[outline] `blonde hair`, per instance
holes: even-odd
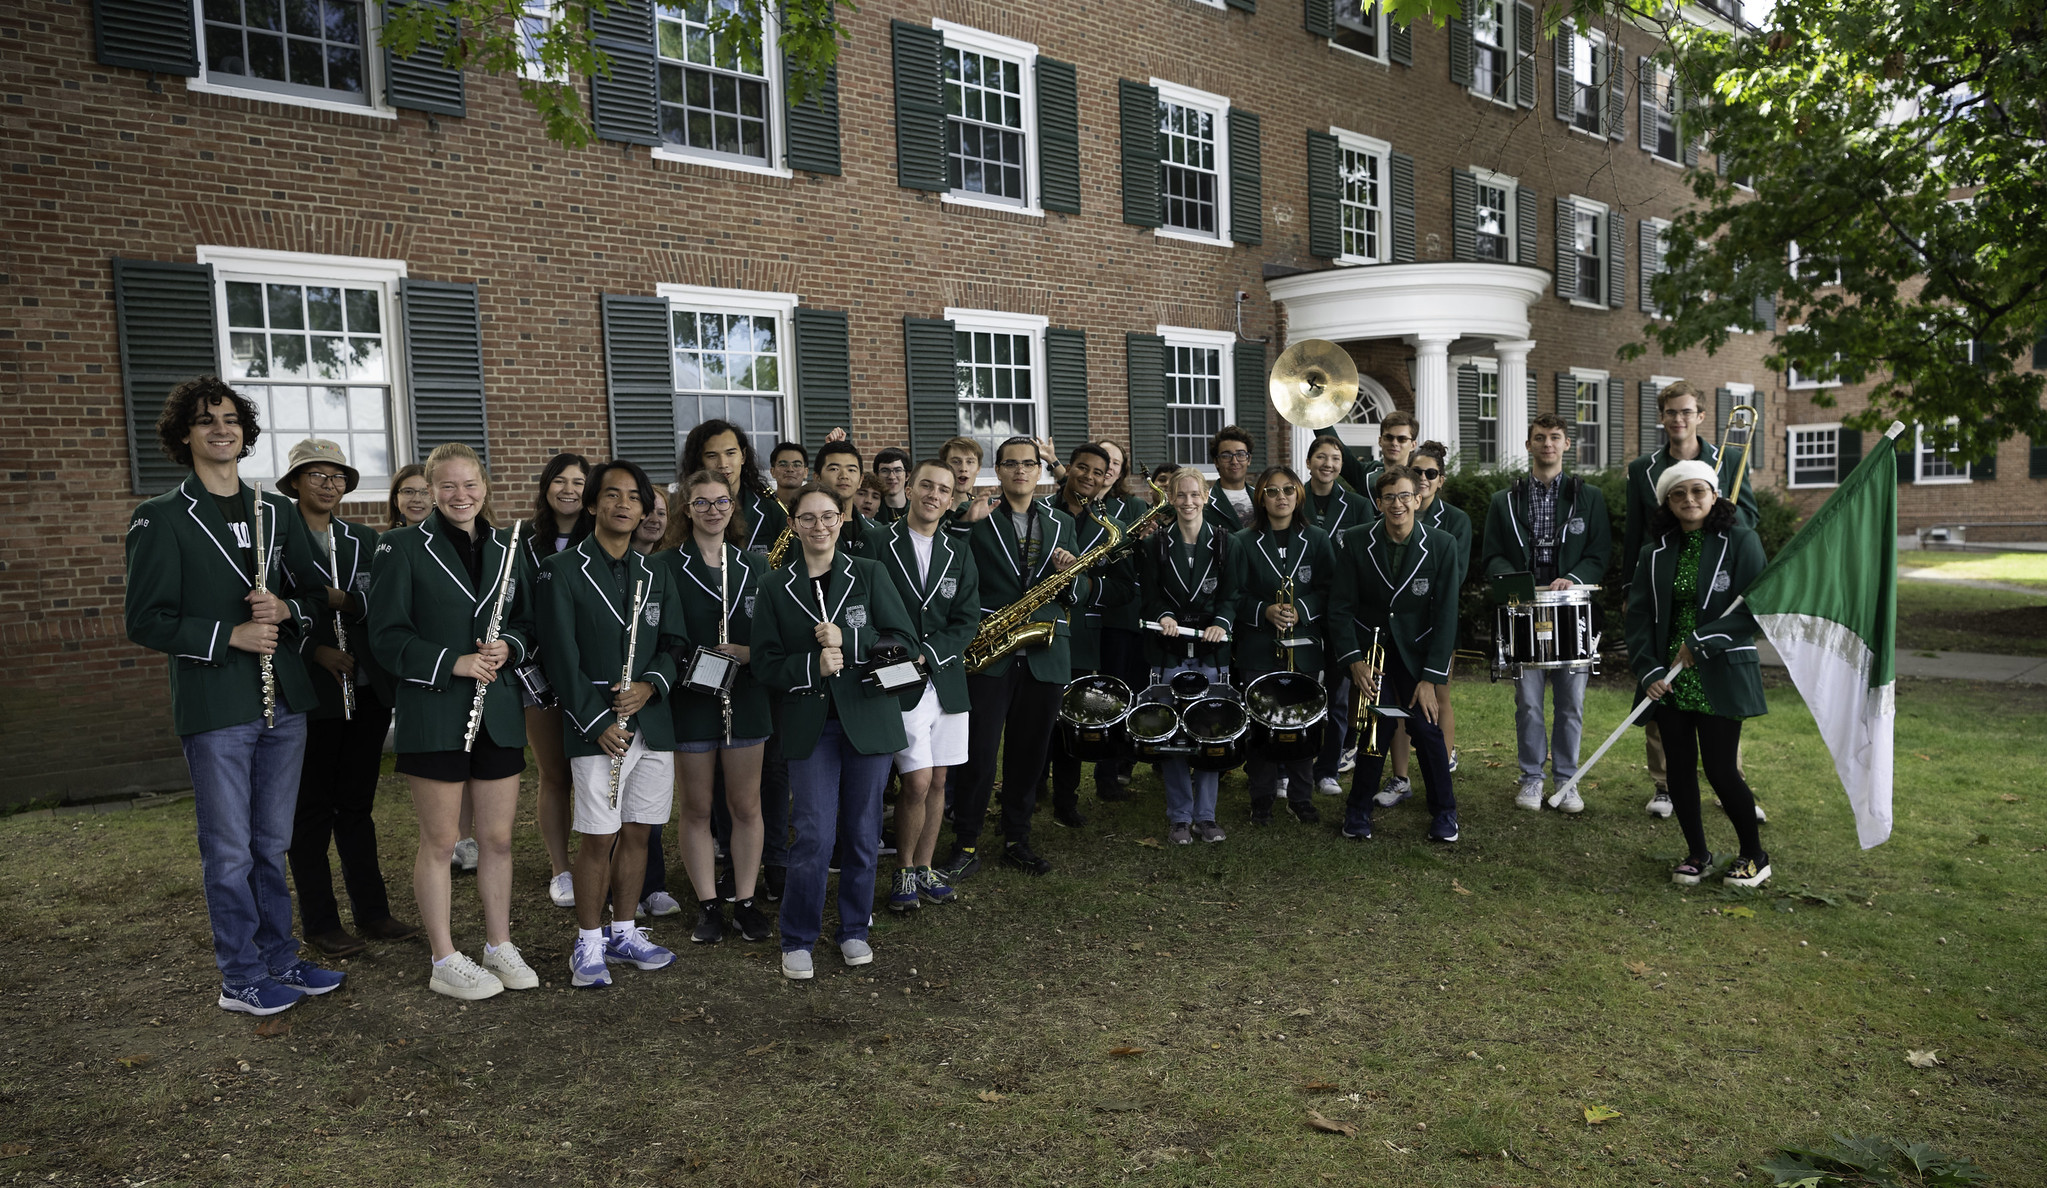
[[[423,472],[430,488],[434,485],[437,468],[450,462],[465,461],[474,466],[485,487],[485,497],[478,514],[478,520],[487,525],[492,523],[492,510],[490,500],[492,485],[488,471],[478,453],[469,445],[459,442],[448,442],[435,447],[430,453],[424,465]]]
[[[1205,475],[1198,468],[1186,466],[1173,471],[1168,477],[1164,487],[1169,499],[1183,480],[1192,479],[1196,484],[1204,502],[1209,497],[1209,484]]]

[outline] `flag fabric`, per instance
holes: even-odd
[[[1745,591],[1744,600],[1785,662],[1832,755],[1865,849],[1881,844],[1891,834],[1895,708],[1895,675],[1897,471],[1894,440],[1903,427],[1895,424]]]

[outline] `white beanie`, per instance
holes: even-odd
[[[1703,481],[1718,490],[1718,477],[1714,468],[1700,460],[1684,460],[1673,463],[1658,477],[1655,487],[1656,500],[1659,506],[1665,503],[1671,489],[1680,483],[1695,480]]]

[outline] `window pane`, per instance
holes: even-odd
[[[1218,179],[1214,165],[1214,138],[1211,114],[1197,109],[1162,101],[1160,105],[1160,121],[1164,144],[1161,168],[1161,185],[1166,226],[1205,235],[1217,234]]]
[[[302,290],[299,286],[277,285],[266,285],[268,302],[269,326],[279,329],[301,329],[305,327]]]
[[[657,45],[661,60],[659,98],[662,138],[670,144],[764,164],[770,163],[765,75],[758,39],[744,45],[730,44],[710,33],[707,7],[699,2],[682,7],[664,5],[658,8]]]

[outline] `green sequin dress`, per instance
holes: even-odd
[[[1682,549],[1677,559],[1672,591],[1676,619],[1666,660],[1667,664],[1674,663],[1680,648],[1697,626],[1698,598],[1698,567],[1703,548],[1703,531],[1692,531],[1684,534]],[[1684,711],[1710,714],[1713,710],[1695,666],[1688,666],[1673,679],[1669,703]]]

